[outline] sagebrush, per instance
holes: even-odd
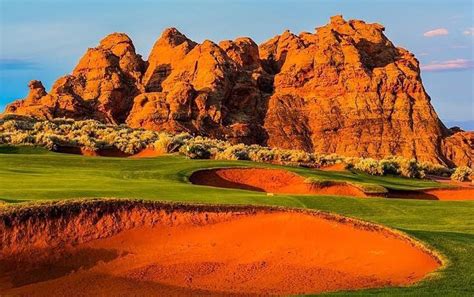
[[[418,162],[414,159],[406,159],[401,157],[389,156],[381,160],[366,158],[345,157],[334,154],[324,154],[310,153],[299,150],[291,150],[265,147],[258,145],[232,144],[226,141],[199,136],[193,136],[187,133],[173,134],[142,129],[133,129],[124,125],[107,125],[94,120],[77,121],[69,119],[56,119],[48,121],[40,121],[26,117],[13,116],[0,119],[0,144],[19,145],[32,145],[41,146],[53,151],[58,150],[62,147],[84,147],[91,150],[114,148],[128,154],[134,154],[148,147],[152,147],[158,150],[169,153],[177,152],[190,158],[197,159],[244,160],[259,162],[268,162],[289,165],[312,167],[317,168],[342,163],[348,168],[364,172],[373,175],[397,175],[412,178],[423,178],[428,174],[443,176],[451,176],[452,170],[444,166],[427,162]],[[466,169],[461,172],[459,168],[454,178],[458,180],[463,179],[469,179],[472,173],[466,174]]]

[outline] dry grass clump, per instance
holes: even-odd
[[[319,168],[340,163],[345,164],[347,169],[352,169],[374,175],[397,175],[412,178],[423,178],[428,174],[443,176],[450,176],[452,172],[449,168],[427,162],[420,163],[415,160],[391,156],[381,160],[366,158],[345,157],[334,154],[327,155],[323,154],[310,153],[299,150],[291,150],[265,147],[258,145],[232,144],[228,142],[200,136],[193,136],[187,133],[173,134],[141,129],[133,129],[123,125],[107,125],[94,120],[75,121],[70,119],[56,119],[49,121],[39,121],[27,117],[7,116],[0,120],[0,144],[25,145],[33,145],[45,147],[54,151],[60,146],[84,147],[92,150],[96,150],[114,147],[127,154],[134,154],[147,147],[153,147],[159,151],[171,153],[176,152],[193,159],[248,160],[259,162],[268,162],[287,165]],[[466,169],[459,169],[453,179],[468,178]]]

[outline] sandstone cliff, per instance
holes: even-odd
[[[383,33],[384,26],[356,20],[345,21],[341,16],[334,16],[328,25],[316,29],[314,33],[293,34],[287,31],[258,46],[249,37],[223,41],[217,44],[207,40],[200,44],[189,39],[173,27],[165,30],[154,46],[146,63],[137,54],[130,38],[124,34],[114,33],[102,40],[98,47],[88,50],[71,75],[60,78],[47,94],[40,81],[31,81],[29,96],[8,106],[6,112],[43,118],[68,117],[77,119],[92,118],[111,123],[126,123],[131,126],[176,132],[182,131],[225,139],[233,142],[256,143],[270,146],[344,155],[382,158],[388,155],[400,155],[452,166],[464,164],[472,166],[473,142],[469,133],[454,133],[442,124],[432,106],[421,81],[419,64],[413,54],[392,44]]]
[[[24,100],[14,102],[6,107],[6,113],[12,113],[24,115],[30,115],[41,118],[48,118],[65,117],[77,119],[83,119],[92,118],[111,123],[123,123],[127,117],[133,102],[133,98],[144,90],[140,82],[146,67],[145,62],[136,53],[132,42],[127,35],[120,33],[115,33],[108,36],[101,41],[98,47],[89,49],[81,59],[71,74],[60,78],[55,82],[50,92],[46,94],[40,81],[33,81],[29,84],[30,92]]]

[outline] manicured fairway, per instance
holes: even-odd
[[[392,296],[473,296],[474,289],[474,201],[434,201],[373,198],[353,198],[329,196],[287,195],[268,196],[264,193],[230,189],[223,189],[191,185],[186,178],[194,171],[202,168],[239,166],[256,167],[278,167],[259,163],[229,161],[189,160],[179,156],[166,156],[150,159],[128,159],[88,157],[52,153],[36,149],[22,149],[0,148],[0,199],[9,202],[92,197],[112,197],[183,201],[207,203],[252,204],[263,204],[305,208],[320,209],[383,224],[403,231],[422,240],[443,254],[448,260],[448,266],[429,279],[413,287],[381,289],[329,294],[338,296],[343,295],[366,296],[370,294]],[[316,170],[288,167],[287,169],[307,177],[318,179],[342,180],[369,185],[376,184],[393,189],[418,189],[440,186],[432,182],[391,177],[376,177],[359,174],[327,172]]]

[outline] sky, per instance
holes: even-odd
[[[473,0],[448,0],[444,1],[408,0],[389,1],[375,0],[344,1],[340,0],[320,1],[303,0],[299,1],[265,0],[256,1],[180,0],[157,1],[137,0],[81,0],[0,0],[0,112],[9,103],[16,99],[25,97],[28,92],[27,82],[33,79],[41,80],[48,91],[56,79],[63,75],[70,73],[87,48],[96,46],[101,38],[112,32],[125,32],[131,37],[138,52],[146,59],[155,41],[166,27],[176,27],[189,38],[199,42],[208,39],[216,41],[244,36],[248,36],[260,43],[288,29],[295,33],[304,31],[313,32],[314,28],[326,24],[332,15],[342,14],[345,19],[361,19],[367,22],[382,23],[386,28],[385,33],[392,42],[413,52],[421,63],[423,83],[440,118],[449,126],[457,125],[468,130],[474,130],[474,73],[473,50],[474,37]]]

